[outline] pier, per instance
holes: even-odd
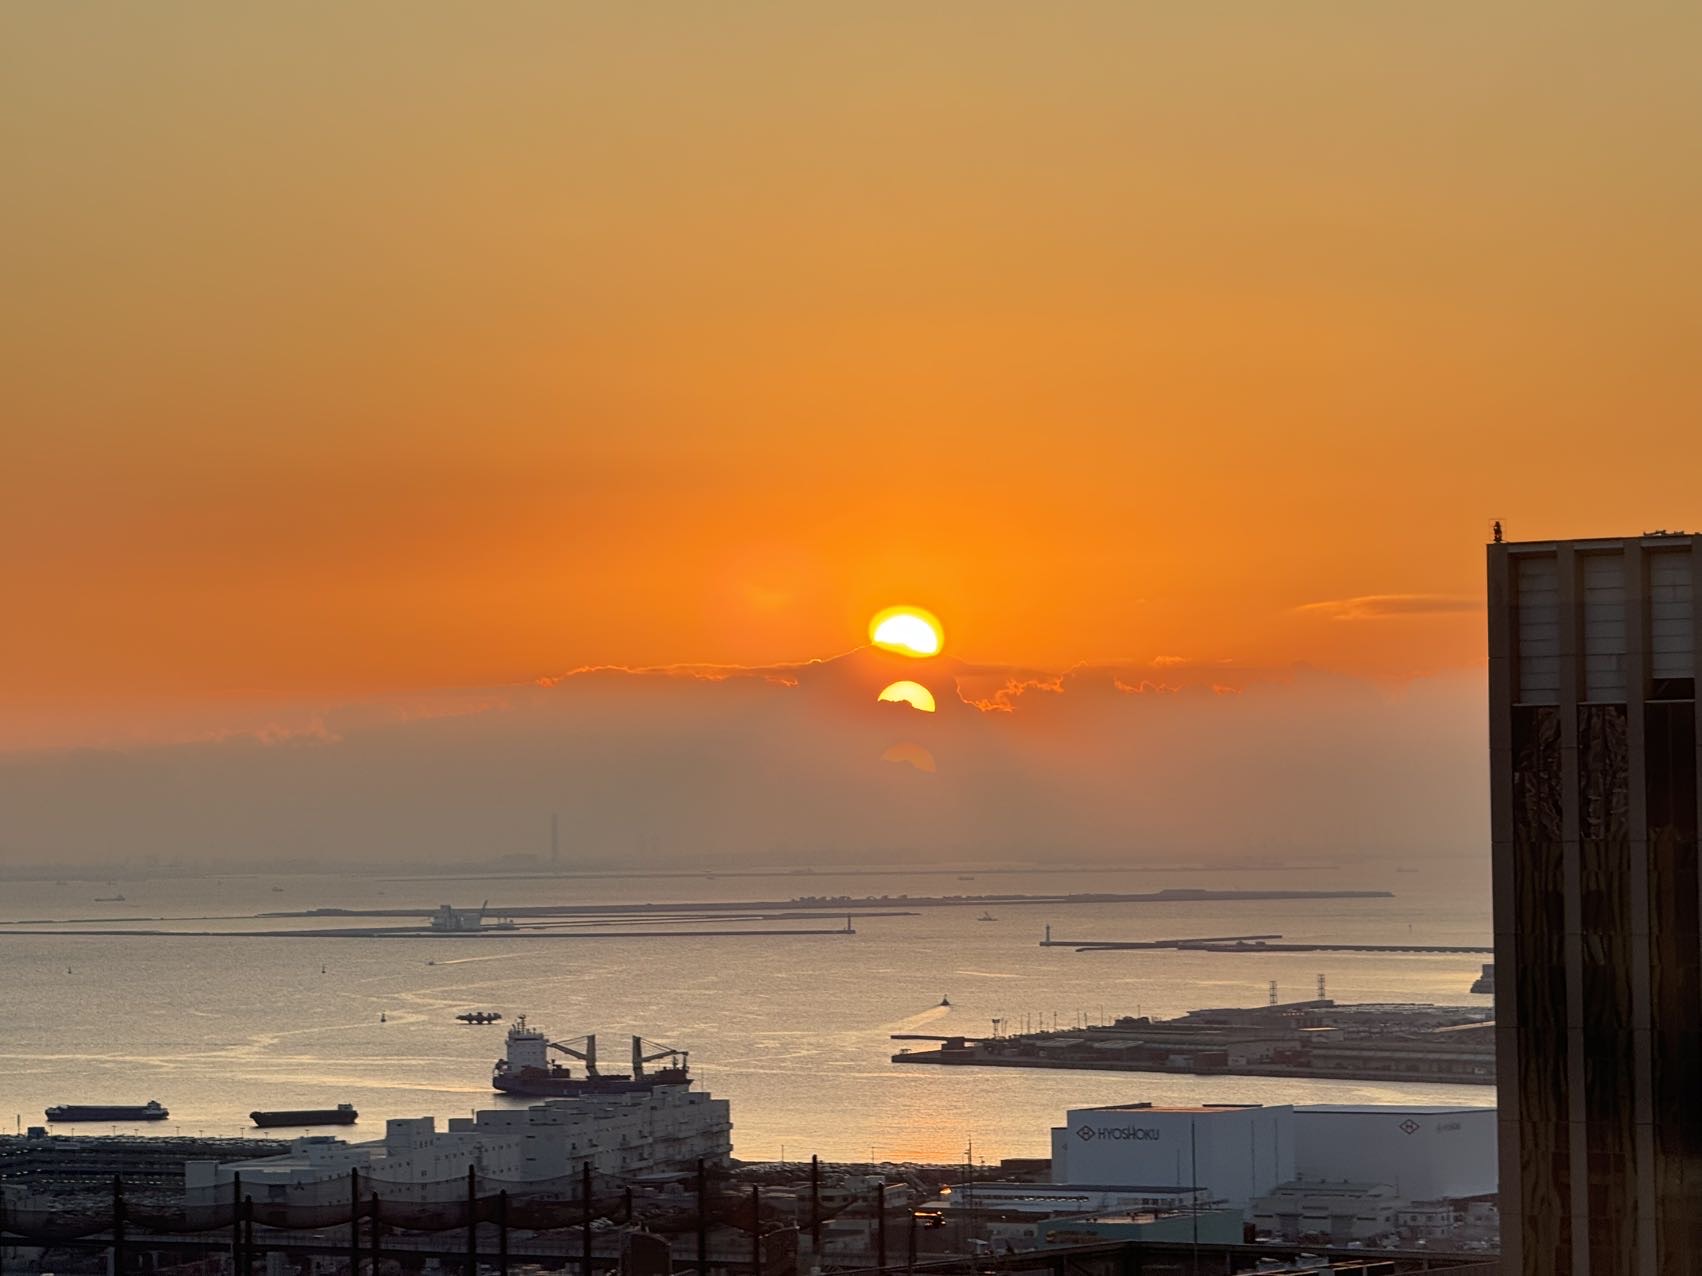
[[[1107,1025],[1011,1035],[972,1036],[925,1037],[920,1034],[895,1035],[892,1039],[938,1041],[936,1049],[902,1050],[891,1058],[893,1063],[1212,1075],[1270,1076],[1491,1085],[1495,1080],[1494,1023],[1487,1009],[1416,1004],[1345,1004],[1322,999],[1277,1005],[1197,1010],[1170,1020],[1124,1016]]]
[[[1139,950],[1167,950],[1221,953],[1372,953],[1426,955],[1472,955],[1493,954],[1493,946],[1455,945],[1321,943],[1281,943],[1283,936],[1277,934],[1179,938],[1141,941],[1082,939],[1054,939],[1048,924],[1040,947],[1067,947],[1079,952]]]

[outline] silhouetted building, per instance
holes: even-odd
[[[1699,756],[1695,669],[1702,576],[1702,536],[1657,534],[1619,540],[1491,544],[1487,551],[1501,1215],[1506,1273],[1678,1273],[1702,1269],[1702,930],[1699,922],[1698,824]]]

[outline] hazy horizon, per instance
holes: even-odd
[[[1249,863],[1473,852],[1483,844],[1481,675],[1470,672],[1391,685],[1308,669],[1102,665],[1056,673],[923,661],[862,649],[824,662],[743,669],[587,670],[521,685],[278,711],[274,704],[174,742],[0,753],[0,861],[184,859],[239,864],[284,859],[468,862],[548,850],[548,815],[559,814],[563,867],[870,863],[907,855],[927,862],[1168,862],[1192,858]],[[939,695],[935,713],[875,700],[880,687],[902,675],[927,680]]]

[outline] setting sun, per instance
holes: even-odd
[[[878,700],[883,701],[904,703],[919,711],[931,713],[936,711],[936,702],[934,696],[925,686],[913,681],[905,680],[892,683],[879,692]]]
[[[870,622],[869,631],[871,640],[877,647],[915,657],[937,656],[943,645],[943,630],[938,620],[930,613],[920,608],[905,606],[888,608],[877,614]]]

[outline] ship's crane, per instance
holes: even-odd
[[[585,1064],[587,1075],[591,1077],[599,1076],[596,1060],[596,1034],[589,1034],[566,1042],[548,1041],[548,1048],[580,1060]],[[584,1048],[578,1048],[580,1042]]]
[[[689,1052],[651,1042],[635,1035],[631,1039],[632,1078],[643,1078],[646,1074],[646,1065],[666,1060],[664,1071],[684,1072],[688,1066]],[[565,1042],[547,1041],[547,1048],[581,1061],[589,1078],[601,1078],[597,1062],[597,1039],[595,1034],[588,1034]]]
[[[690,1054],[674,1048],[647,1041],[634,1034],[632,1038],[632,1068],[634,1077],[643,1077],[646,1063],[668,1060],[668,1069],[685,1070]]]

